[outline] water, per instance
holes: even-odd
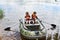
[[[59,12],[60,14],[60,8],[59,10],[60,6],[58,3],[58,5],[56,4],[42,3],[35,2],[31,2],[24,4],[22,4],[22,5],[16,2],[12,2],[12,5],[10,1],[7,5],[7,1],[6,4],[0,4],[0,9],[3,9],[5,14],[5,17],[1,20],[0,21],[0,34],[3,34],[1,35],[6,34],[7,34],[7,32],[3,30],[7,27],[11,27],[11,30],[14,30],[19,32],[19,19],[24,17],[25,12],[27,11],[31,14],[30,15],[34,12],[32,11],[36,11],[38,16],[40,19],[49,23],[53,23],[59,26],[60,26],[60,17],[59,19],[60,15]],[[44,24],[47,29],[51,27],[50,25],[44,23]],[[51,34],[51,32],[52,30],[50,30],[47,32]],[[56,30],[54,30],[52,31],[56,32]],[[9,35],[9,34],[8,33],[8,35]]]

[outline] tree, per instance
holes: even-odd
[[[3,10],[0,9],[0,18],[1,20],[4,16],[4,14]]]

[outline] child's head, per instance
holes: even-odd
[[[34,14],[36,14],[35,10],[33,13]]]
[[[26,16],[27,15],[30,13],[26,12]]]

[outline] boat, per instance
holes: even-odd
[[[40,22],[38,22],[40,21],[36,19],[35,23],[32,23],[33,20],[29,20],[29,23],[24,23],[26,22],[24,18],[24,21],[20,20],[20,27],[19,25],[20,29],[20,33],[22,40],[25,39],[25,40],[34,39],[40,39],[41,38],[46,40],[46,29],[43,27],[42,26]]]

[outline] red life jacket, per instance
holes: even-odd
[[[32,19],[34,19],[38,17],[34,14],[32,14]]]
[[[26,15],[25,17],[27,21],[28,20],[30,19],[30,15]]]

